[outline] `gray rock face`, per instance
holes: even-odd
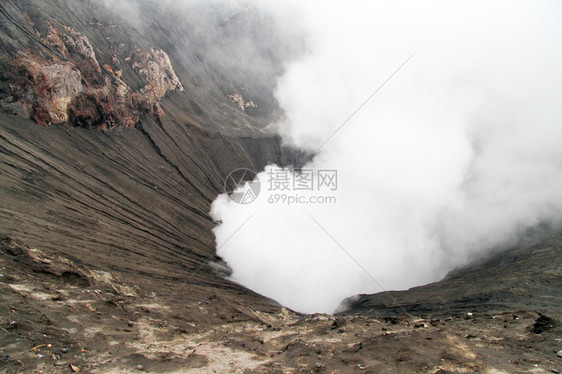
[[[491,313],[505,310],[530,309],[550,314],[560,318],[562,299],[562,290],[559,285],[562,281],[562,231],[551,228],[544,228],[531,234],[512,247],[500,250],[495,254],[463,268],[452,271],[441,281],[403,291],[384,292],[371,295],[360,295],[349,299],[344,303],[348,309],[343,313],[369,315],[378,317],[404,313],[419,315],[441,315],[450,314],[465,315],[465,318],[473,318],[473,314],[477,312]],[[540,333],[549,323],[539,321],[535,330]]]
[[[196,122],[208,127],[241,135],[257,134],[280,114],[273,93],[276,77],[283,72],[283,62],[295,55],[300,47],[284,40],[267,19],[256,11],[246,8],[214,7],[210,13],[207,5],[194,3],[186,5],[167,2],[140,1],[131,3],[137,8],[138,14],[133,21],[130,14],[105,6],[102,0],[47,2],[36,0],[17,1],[9,0],[0,4],[0,43],[3,53],[0,63],[0,110],[32,119],[44,126],[61,123],[90,128],[133,127],[144,114],[163,116],[167,113],[160,102],[165,95],[181,113],[189,113],[190,122]]]
[[[217,276],[207,262],[215,261],[214,250],[213,223],[208,214],[211,202],[222,189],[224,179],[234,168],[243,167],[259,170],[268,162],[283,164],[303,162],[300,155],[280,146],[277,138],[237,138],[205,132],[195,127],[177,126],[168,117],[158,120],[148,117],[132,128],[103,132],[63,126],[39,127],[33,122],[14,116],[0,115],[0,169],[3,177],[0,183],[2,202],[0,209],[0,232],[30,245],[63,254],[89,266],[117,271],[137,284],[141,273],[149,283],[154,278],[187,284],[197,284],[205,294],[204,287],[227,288],[236,293],[251,294]]]
[[[218,276],[208,262],[221,262],[214,254],[213,222],[208,214],[212,200],[223,191],[223,180],[232,170],[243,167],[259,171],[268,163],[299,165],[307,158],[302,152],[281,147],[279,138],[262,131],[279,112],[272,93],[276,74],[281,72],[281,60],[266,48],[265,42],[280,43],[256,13],[248,12],[225,21],[226,8],[207,14],[191,14],[211,32],[204,33],[183,17],[187,11],[201,11],[197,5],[179,12],[150,1],[136,2],[144,18],[135,26],[126,20],[129,15],[111,12],[101,0],[9,1],[0,3],[0,75],[0,136],[1,178],[0,233],[35,247],[74,259],[84,266],[112,271],[114,275],[173,298],[181,285],[194,285],[190,297],[225,291],[229,295],[241,298],[269,310],[274,303]],[[235,40],[254,37],[256,27],[262,30],[254,52],[270,67],[258,73],[235,52]],[[215,54],[225,56],[231,53],[229,66],[219,66]],[[241,106],[230,99],[233,94],[254,105]]]

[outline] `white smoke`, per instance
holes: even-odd
[[[517,236],[521,230],[544,221],[561,219],[562,203],[562,5],[560,1],[399,1],[290,1],[261,5],[289,26],[300,25],[308,36],[309,53],[287,67],[287,72],[279,81],[276,95],[287,117],[277,128],[287,143],[318,153],[307,169],[338,169],[337,203],[330,204],[270,204],[267,199],[279,191],[267,191],[267,171],[261,174],[262,194],[253,204],[236,204],[221,194],[213,204],[211,215],[222,222],[216,229],[218,254],[233,268],[233,280],[302,312],[333,312],[343,298],[353,294],[411,287],[438,280],[448,271]],[[319,149],[326,140],[409,56],[414,55],[356,115]]]

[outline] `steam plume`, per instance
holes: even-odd
[[[290,207],[267,203],[266,173],[261,173],[262,193],[256,202],[246,205],[236,204],[221,194],[213,204],[212,215],[223,222],[216,229],[218,252],[233,269],[232,279],[297,310],[305,312],[333,312],[344,297],[359,293],[372,293],[387,289],[401,289],[440,279],[448,271],[513,238],[525,228],[547,221],[560,221],[562,206],[562,83],[561,2],[553,1],[387,2],[354,1],[350,2],[288,1],[281,6],[272,2],[262,6],[281,20],[302,27],[307,36],[308,53],[290,65],[278,84],[276,96],[287,116],[277,129],[287,143],[318,153],[306,169],[338,169],[337,203],[333,204],[296,204]],[[327,143],[317,149],[414,51],[416,55]]]

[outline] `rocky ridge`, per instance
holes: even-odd
[[[8,89],[0,103],[0,107],[3,111],[33,119],[40,125],[47,126],[54,124],[70,124],[87,128],[110,129],[114,127],[132,127],[138,122],[142,113],[164,115],[159,101],[168,91],[184,89],[173,69],[168,55],[163,50],[151,48],[147,51],[135,48],[123,62],[113,52],[110,62],[101,65],[91,44],[87,37],[71,28],[56,21],[41,20],[47,30],[44,36],[28,15],[23,13],[24,26],[36,33],[40,48],[18,50],[8,62],[4,78],[9,82]],[[121,79],[123,70],[123,63],[127,63],[147,81],[146,85],[135,91]]]
[[[253,66],[241,67],[248,54],[237,51],[235,45],[223,45],[219,52],[214,48],[251,30],[252,39],[259,36],[253,31],[259,27],[259,16],[250,10],[226,19],[222,14],[231,10],[218,10],[216,15],[203,12],[198,23],[217,28],[209,32],[203,32],[181,18],[201,9],[195,6],[182,12],[168,6],[155,7],[152,2],[138,2],[145,16],[141,26],[134,26],[107,8],[102,0],[70,1],[49,3],[27,0],[23,1],[7,1],[0,5],[1,35],[0,42],[3,53],[0,59],[0,111],[32,119],[40,125],[67,124],[88,128],[110,129],[116,127],[132,127],[145,115],[165,116],[161,102],[171,91],[179,93],[168,97],[180,110],[192,114],[192,123],[204,123],[212,128],[251,134],[275,118],[277,109],[272,93],[275,77],[270,75],[273,71],[280,75],[282,69],[279,62],[264,45],[254,51],[272,70],[259,72]],[[275,34],[265,34],[262,38],[273,37],[269,42],[275,41]],[[229,66],[222,66],[225,59],[231,60]],[[161,19],[170,19],[169,23],[162,24]],[[265,81],[259,76],[269,76]]]

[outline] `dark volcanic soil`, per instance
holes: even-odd
[[[50,255],[39,249],[31,249],[8,238],[0,240],[1,294],[0,320],[2,353],[0,364],[3,372],[100,372],[257,373],[517,373],[549,373],[560,369],[561,358],[555,354],[562,346],[560,319],[534,311],[505,308],[497,312],[446,313],[446,303],[440,313],[421,316],[402,314],[381,318],[364,316],[298,315],[283,308],[264,312],[245,300],[239,303],[223,298],[230,293],[220,288],[204,297],[195,286],[187,286],[173,300],[162,297],[156,288],[163,283],[157,278],[151,288],[124,283],[109,272],[88,269],[61,256]]]
[[[344,314],[355,314],[385,317],[403,312],[419,315],[474,312],[494,312],[517,308],[540,311],[560,318],[562,310],[562,231],[543,228],[529,231],[525,239],[521,239],[517,245],[500,250],[465,267],[452,271],[441,281],[420,287],[415,287],[406,291],[380,293],[375,295],[358,295],[347,300],[348,309]]]

